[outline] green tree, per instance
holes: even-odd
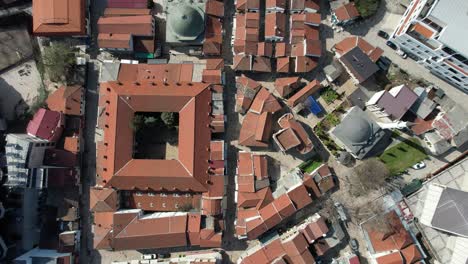
[[[164,112],[161,114],[161,118],[164,124],[169,128],[173,128],[177,127],[178,123],[178,114],[173,112]]]
[[[131,123],[130,122],[130,127],[136,132],[140,130],[143,127],[144,123],[144,117],[141,115],[135,115]]]
[[[155,5],[153,0],[147,0],[147,8],[149,9],[153,9],[154,5]]]
[[[158,123],[159,119],[153,116],[146,116],[148,117],[144,117],[144,125],[148,127],[153,127]]]
[[[71,47],[64,43],[57,42],[59,43],[54,43],[50,46],[44,48],[43,55],[43,63],[51,81],[57,82],[61,80],[65,77],[74,63],[75,58],[74,53]]]
[[[369,17],[373,15],[377,12],[380,2],[380,0],[356,0],[355,3],[356,7],[358,10],[361,16],[365,18]]]

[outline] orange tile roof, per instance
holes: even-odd
[[[297,211],[294,205],[286,193],[277,198],[272,202],[280,215],[282,218],[286,218],[292,215],[293,214]]]
[[[253,60],[252,71],[263,72],[270,72],[272,71],[271,66],[271,59],[266,57],[254,56]]]
[[[375,47],[370,44],[362,38],[357,36],[353,36],[346,38],[339,42],[340,43],[335,44],[334,49],[340,56],[342,56],[351,50],[356,47],[359,47],[362,51],[363,53],[367,54],[372,61],[375,62],[378,60],[383,53],[383,50],[378,47]]]
[[[422,257],[421,253],[416,245],[413,244],[402,250],[401,251],[402,254],[406,262],[404,263],[411,264],[415,263],[418,261],[422,259]]]
[[[224,160],[224,141],[220,140],[215,140],[217,141],[211,141],[210,144],[210,160],[214,161],[215,160]]]
[[[219,68],[219,70],[212,70],[204,69],[202,75],[202,82],[207,83],[217,84],[221,84],[222,80],[222,72]]]
[[[143,15],[149,15],[151,14],[151,10],[146,8],[106,8],[104,11],[104,15],[105,17],[118,16],[124,16]]]
[[[271,135],[272,123],[272,116],[270,112],[265,112],[259,115],[251,112],[248,112],[244,118],[242,124],[238,141],[240,145],[248,146],[263,147],[267,147]]]
[[[260,1],[258,0],[237,0],[236,3],[236,9],[240,11],[254,10],[258,10],[260,7]]]
[[[287,96],[288,95],[294,90],[299,87],[300,83],[300,77],[285,77],[283,78],[277,78],[275,81],[275,89],[281,97]]]
[[[301,144],[301,142],[296,135],[292,128],[287,128],[279,131],[274,134],[273,137],[275,141],[279,146],[282,151],[286,151]]]
[[[295,13],[290,15],[290,29],[302,29],[304,28],[304,24],[306,20],[306,14],[303,14]]]
[[[290,52],[291,48],[289,44],[282,42],[277,42],[275,46],[275,56],[277,57],[281,57],[290,56]]]
[[[305,49],[305,55],[308,56],[312,56],[319,57],[321,56],[322,48],[321,41],[319,40],[306,40],[305,43],[306,44]]]
[[[278,121],[278,124],[279,122],[281,128],[290,128],[292,129],[299,140],[301,144],[297,146],[298,151],[302,153],[303,154],[310,152],[313,148],[313,144],[307,132],[304,128],[301,123],[300,123],[295,119],[294,118],[292,114],[288,113],[282,116]]]
[[[279,214],[273,203],[271,203],[259,210],[259,213],[263,221],[267,228],[268,229],[270,229],[274,227],[282,221],[282,217]]]
[[[284,255],[285,254],[284,249],[280,240],[281,239],[275,239],[275,240],[267,244],[263,247],[263,249],[265,252],[269,261],[273,261],[279,257]]]
[[[314,60],[306,56],[299,56],[295,58],[295,72],[300,73],[310,72],[311,71],[317,67],[317,62]]]
[[[403,264],[405,263],[399,251],[382,256],[378,257],[376,260],[378,264]]]
[[[262,180],[268,178],[268,161],[267,156],[263,155],[256,154],[252,155],[253,159],[254,173],[256,180]]]
[[[292,257],[288,258],[290,259],[292,263],[297,264],[315,264],[315,261],[310,251],[305,250],[301,255],[299,255]]]
[[[179,211],[184,207],[190,207],[194,209],[200,209],[201,195],[196,193],[187,193],[153,192],[129,191],[125,191],[125,202],[127,208],[134,208],[141,209],[145,211],[175,212]]]
[[[273,114],[278,111],[282,109],[282,108],[277,99],[265,88],[261,88],[250,107],[249,111],[253,112],[257,114],[260,114],[264,112],[269,112]]]
[[[57,35],[67,36],[76,35],[86,35],[86,24],[85,19],[86,15],[85,0],[34,0],[32,6],[33,14],[33,33],[36,35],[52,36]]]
[[[150,15],[142,15],[140,16],[132,16],[110,17],[103,17],[99,18],[98,23],[98,30],[100,34],[129,34],[141,36],[150,36],[155,32],[153,27],[154,23],[154,17]]]
[[[312,243],[319,238],[320,238],[325,235],[328,231],[329,230],[322,216],[316,222],[312,222],[305,227],[302,231],[302,232],[308,243]]]
[[[75,136],[73,137],[65,137],[64,140],[64,150],[71,152],[75,154],[79,153],[80,151],[80,142],[79,137]]]
[[[126,49],[130,49],[131,41],[132,37],[131,34],[121,34],[103,33],[99,33],[98,36],[98,43],[99,47],[104,48],[108,48],[119,49],[121,48]]]
[[[319,25],[321,22],[321,14],[317,13],[306,13],[305,16],[305,22],[306,24],[315,25]]]
[[[305,39],[310,40],[319,40],[319,30],[315,27],[307,25],[305,27]]]
[[[234,58],[233,69],[237,71],[247,71],[251,70],[251,58],[250,56],[240,55],[235,55]]]
[[[257,193],[238,192],[237,201],[237,206],[240,208],[249,208],[256,207],[256,205],[260,202],[261,198],[259,197]]]
[[[434,35],[434,31],[430,29],[430,28],[423,24],[419,22],[413,26],[412,30],[429,39]]]
[[[204,215],[208,215],[213,216],[218,215],[222,213],[221,200],[222,199],[207,199],[203,198],[201,204],[201,213]]]
[[[221,69],[224,68],[224,60],[221,58],[211,58],[206,60],[206,69],[213,70]]]
[[[288,73],[290,70],[290,57],[279,57],[281,58],[277,58],[277,66],[276,71],[282,73]]]
[[[266,8],[275,8],[275,7],[279,8],[286,9],[286,0],[266,0]]]
[[[101,93],[106,94],[109,102],[106,109],[107,123],[104,128],[104,141],[108,146],[98,148],[98,156],[105,156],[99,165],[102,169],[98,175],[103,178],[103,185],[125,190],[138,189],[195,191],[200,192],[207,190],[209,150],[211,135],[209,126],[211,106],[207,103],[211,101],[211,92],[208,84],[196,83],[180,83],[176,84],[168,83],[126,83],[108,82],[101,84]],[[154,160],[132,159],[133,141],[128,139],[133,138],[133,131],[128,124],[136,111],[151,112],[179,112],[179,140],[178,159],[168,160]],[[150,169],[157,167],[157,171]]]
[[[253,161],[253,157],[251,153],[247,152],[239,152],[238,167],[238,169],[237,174],[240,176],[253,176],[254,174]]]
[[[309,26],[305,25],[301,28],[290,29],[290,44],[299,44],[304,42],[304,39],[306,39],[306,32],[305,27],[311,27]]]
[[[297,232],[297,233],[293,234],[282,242],[282,245],[286,253],[289,257],[294,257],[300,255],[305,251],[308,251],[308,244],[304,237],[301,233]]]
[[[267,226],[266,226],[261,217],[260,217],[253,219],[248,219],[250,220],[246,221],[247,235],[248,239],[251,240],[255,239],[268,230]]]
[[[312,203],[312,200],[306,188],[303,184],[302,184],[288,191],[287,194],[290,199],[293,203],[296,209],[299,210]]]
[[[213,41],[207,40],[204,41],[202,49],[203,50],[203,54],[206,56],[217,56],[221,54],[221,50],[222,48],[221,43]]]
[[[80,86],[62,86],[48,96],[46,102],[50,110],[61,112],[67,115],[75,115],[79,116],[82,115],[82,102],[84,94],[84,89]]]
[[[134,82],[136,81],[140,82],[144,81],[159,82],[191,82],[192,80],[194,65],[192,64],[121,64],[120,67],[118,77],[118,81],[123,82]]]
[[[287,103],[290,107],[294,107],[295,106],[299,103],[303,101],[309,96],[316,92],[321,88],[321,84],[316,80],[313,80],[295,94],[291,97],[288,99]]]
[[[265,37],[275,37],[273,36],[281,37],[285,37],[286,31],[286,15],[283,13],[267,13],[265,16]]]
[[[117,192],[113,189],[109,188],[99,189],[101,188],[90,188],[90,210],[94,212],[113,212],[117,210],[118,206],[119,200]]]
[[[112,231],[113,218],[114,212],[95,212],[93,215],[94,222],[93,233],[93,247],[96,249],[112,249],[111,244],[112,239],[112,235],[111,231]]]
[[[259,56],[272,57],[273,55],[273,43],[269,42],[260,42],[259,44],[258,42],[258,46],[257,55]]]
[[[360,16],[358,11],[354,3],[349,3],[344,5],[343,5],[336,9],[334,12],[339,22],[340,21],[346,21],[354,19]]]
[[[214,0],[209,0],[206,2],[206,6],[205,10],[206,14],[218,17],[224,17],[224,6],[223,2],[218,1]]]

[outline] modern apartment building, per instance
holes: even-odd
[[[427,68],[435,75],[447,81],[465,92],[468,92],[468,46],[466,43],[468,39],[468,1],[464,0],[413,0],[408,7],[395,31],[393,32],[391,41],[395,42],[398,46],[412,58],[416,60]]]

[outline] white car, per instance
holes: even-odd
[[[400,49],[399,49],[395,52],[402,57],[404,59],[408,58],[407,57],[407,54],[403,51]]]
[[[426,167],[426,164],[422,161],[420,162],[419,162],[413,165],[412,168],[416,170],[418,170],[422,169]]]
[[[142,260],[146,260],[157,259],[157,254],[143,254],[141,257]]]

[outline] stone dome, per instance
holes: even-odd
[[[185,39],[192,40],[197,38],[204,30],[204,23],[205,25],[203,14],[202,12],[188,5],[181,5],[174,9],[173,13],[168,16],[169,17],[168,22],[172,30],[177,34],[180,39]]]
[[[357,144],[366,142],[372,136],[373,132],[371,125],[365,118],[359,117],[360,118],[353,119],[350,123],[348,129],[347,136],[352,143]]]

